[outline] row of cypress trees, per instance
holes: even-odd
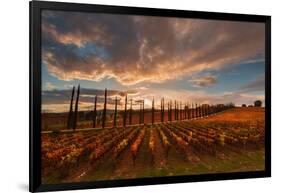
[[[186,102],[183,106],[182,102],[174,101],[170,100],[167,104],[167,121],[178,121],[188,119],[190,119],[207,116],[211,114],[219,112],[228,108],[227,106],[223,105],[209,106],[211,105],[198,105],[197,103],[189,105]],[[74,112],[73,111],[73,106],[75,90],[75,86],[73,86],[68,117],[67,124],[67,128],[75,130],[77,127],[78,110],[79,102],[80,89],[80,85],[78,85],[76,96]],[[107,89],[105,89],[104,94],[104,103],[102,112],[101,123],[101,127],[104,128],[106,127],[107,111]],[[145,116],[144,100],[134,101],[139,104],[139,124],[144,124],[144,114]],[[97,127],[97,102],[98,98],[97,95],[94,97],[93,120],[93,125],[92,123],[93,128]],[[126,127],[127,123],[127,116],[128,110],[127,111],[128,102],[128,98],[126,93],[125,95],[125,101],[123,115],[123,127]],[[113,126],[117,128],[118,100],[119,98],[115,97],[114,111],[113,118]],[[165,122],[165,101],[162,97],[160,107],[160,118],[161,122]],[[151,109],[151,123],[154,124],[155,122],[155,102],[153,97]],[[129,120],[129,125],[132,125],[133,110],[132,105],[133,107],[133,101],[134,100],[130,99]]]
[[[75,105],[74,113],[73,110],[73,103],[75,90],[75,86],[73,86],[71,97],[70,108],[68,116],[67,124],[67,128],[70,129],[72,128],[74,131],[77,127],[77,123],[78,109],[79,101],[80,89],[80,85],[79,83],[77,90]]]

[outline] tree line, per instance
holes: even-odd
[[[118,109],[118,99],[116,96],[114,102],[113,123],[112,127],[117,127],[117,117],[118,111],[122,111],[122,126],[125,127],[133,124],[133,111],[139,111],[135,114],[138,114],[138,124],[145,124],[145,112],[150,112],[151,114],[150,120],[146,120],[152,124],[156,123],[155,122],[155,115],[156,111],[160,113],[160,122],[167,122],[187,120],[196,118],[205,117],[234,107],[234,103],[224,104],[219,104],[215,105],[192,103],[184,103],[180,101],[174,100],[169,100],[165,101],[164,96],[160,101],[160,109],[155,109],[155,101],[153,98],[150,109],[144,108],[144,100],[134,100],[132,99],[128,100],[127,94],[125,94],[124,105],[124,109]],[[74,98],[75,92],[75,86],[73,86],[71,94],[69,111],[67,121],[67,128],[75,130],[77,127],[78,117],[79,101],[80,89],[80,85],[78,85],[76,93],[76,99]],[[105,129],[107,121],[107,100],[108,98],[107,89],[105,89],[104,94],[104,102],[102,111],[101,115],[101,119],[102,120],[98,119],[97,104],[97,94],[94,98],[93,103],[92,123],[92,127],[95,128],[99,125],[97,122],[101,122],[101,127]],[[139,106],[138,110],[133,110],[133,101]],[[74,110],[72,109],[74,104]],[[129,109],[126,108],[129,106]]]

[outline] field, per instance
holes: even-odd
[[[264,170],[264,108],[258,107],[235,107],[215,114],[200,118],[195,119],[160,122],[155,121],[155,124],[148,123],[123,127],[107,127],[103,129],[89,129],[66,132],[58,131],[48,132],[42,133],[42,182],[46,184],[68,182],[78,182],[102,180],[115,179],[124,179],[146,177],[183,175],[229,172],[252,171]]]

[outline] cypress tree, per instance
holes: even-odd
[[[177,102],[176,107],[176,115],[178,121],[179,119],[179,102]]]
[[[144,100],[142,100],[142,123],[144,124],[145,119],[145,115],[144,104]]]
[[[142,122],[142,102],[140,100],[139,105],[140,103],[139,116],[139,124],[143,123]]]
[[[125,100],[125,106],[124,111],[123,124],[124,128],[126,126],[127,116],[127,95],[126,93]]]
[[[184,119],[187,119],[187,104],[185,102],[184,111]]]
[[[73,121],[72,119],[73,113],[73,101],[75,89],[75,86],[73,86],[71,98],[70,105],[69,114],[68,115],[67,128],[70,129],[72,125]]]
[[[169,120],[171,123],[172,119],[172,105],[171,107],[172,102],[170,100],[169,105]]]
[[[168,100],[168,121],[170,121],[170,102]]]
[[[161,99],[160,112],[160,116],[161,122],[163,122],[162,118],[163,116],[163,112],[162,99]]]
[[[106,120],[106,110],[107,106],[106,108],[107,104],[107,89],[105,89],[104,98],[104,107],[102,117],[102,128],[105,128]]]
[[[182,102],[180,102],[179,111],[179,118],[181,122],[182,119]]]
[[[176,106],[176,112],[177,120],[179,120],[179,105],[177,101]]]
[[[160,104],[160,122],[162,122],[162,99],[161,97]],[[156,109],[156,111],[157,111],[157,110]]]
[[[165,114],[163,113],[165,113],[164,108],[164,98],[162,98],[161,101],[161,122],[164,122],[164,118]]]
[[[191,107],[191,119],[195,118],[194,117],[194,104],[192,102]]]
[[[152,109],[151,110],[152,114],[151,117],[152,115],[151,120],[152,124],[154,124],[154,99],[153,97],[152,104]]]
[[[207,105],[205,103],[203,106],[203,117],[207,116]]]
[[[177,101],[176,108],[177,116],[177,120],[179,120],[179,103]]]
[[[166,121],[165,120],[165,102],[163,97],[162,107],[163,109],[162,122]]]
[[[117,97],[115,97],[115,104],[114,117],[114,121],[113,126],[116,127],[117,125]]]
[[[175,115],[174,116],[176,121],[177,119],[177,102],[175,100]]]
[[[187,119],[190,119],[189,106],[189,104],[187,104]]]
[[[170,100],[170,121],[172,121],[172,110],[173,112],[172,105],[172,100]]]
[[[132,125],[132,99],[130,99],[130,105],[129,118],[129,125]]]
[[[195,117],[197,118],[198,117],[198,113],[197,102],[195,105]]]
[[[168,121],[170,121],[170,117],[169,106],[169,102],[167,103],[168,107],[167,109],[168,117]]]
[[[93,128],[97,127],[96,126],[96,122],[97,112],[97,94],[95,97],[94,105],[93,118]]]
[[[77,122],[78,110],[79,99],[80,89],[80,85],[79,83],[78,87],[76,99],[75,108],[74,119],[73,130],[75,130],[77,126]]]

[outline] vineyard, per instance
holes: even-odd
[[[208,173],[264,170],[264,108],[239,108],[235,107],[224,111],[218,114],[190,120],[180,119],[176,121],[168,121],[146,124],[131,125],[81,131],[63,132],[54,132],[42,134],[42,167],[43,183],[79,182],[84,181],[116,179],[162,176],[181,175]]]

